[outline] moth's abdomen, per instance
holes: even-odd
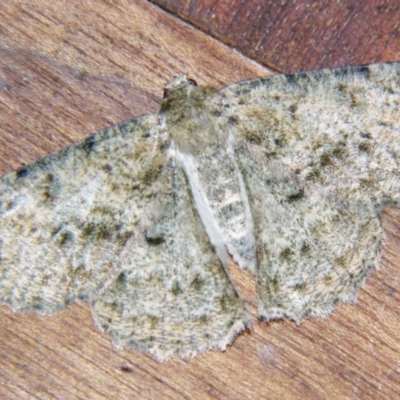
[[[255,265],[254,254],[254,240],[250,210],[246,210],[245,204],[247,197],[243,200],[243,194],[241,190],[239,171],[235,169],[232,173],[220,171],[215,180],[204,180],[204,188],[215,217],[218,222],[227,241],[227,247],[229,252],[238,264],[243,268],[253,269]],[[231,165],[233,160],[229,160]]]
[[[196,157],[181,154],[184,159],[183,166],[190,183],[196,206],[204,224],[208,229],[211,242],[216,246],[215,240],[222,243],[233,258],[243,269],[255,270],[255,249],[252,218],[240,171],[234,159],[225,148],[220,148],[213,154],[204,154]],[[210,236],[216,235],[214,239]]]

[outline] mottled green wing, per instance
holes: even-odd
[[[176,169],[168,135],[161,127],[158,115],[151,115],[132,120],[107,129],[80,143],[72,146],[6,176],[0,180],[0,302],[7,303],[16,310],[52,313],[79,299],[86,299],[92,304],[96,320],[112,337],[117,344],[151,351],[162,359],[174,353],[186,355],[212,347],[224,348],[248,322],[244,307],[212,248],[192,203],[187,183],[182,172]]]
[[[165,211],[156,218],[150,229],[154,238],[149,249],[144,235],[136,235],[135,246],[127,250],[125,257],[127,266],[134,260],[140,268],[126,268],[93,306],[98,321],[103,328],[109,332],[115,343],[122,346],[132,346],[141,350],[148,350],[162,360],[175,353],[185,357],[212,347],[223,349],[232,342],[237,333],[249,326],[249,317],[242,302],[233,286],[211,244],[199,217],[183,171],[178,168],[175,172],[175,189],[174,204],[165,204]]]
[[[159,149],[163,144],[162,135],[157,130],[157,117],[145,116],[104,130],[82,142],[62,150],[6,176],[0,180],[0,300],[10,304],[13,308],[27,311],[36,309],[45,312],[53,312],[78,299],[94,299],[113,272],[122,267],[120,260],[134,233],[142,222],[148,207],[142,200],[148,191],[150,196],[154,189],[154,184],[167,162],[166,156]]]
[[[378,264],[383,234],[378,214],[385,205],[400,205],[400,64],[378,64],[373,66],[320,71],[248,81],[231,86],[221,92],[226,111],[218,123],[235,136],[236,155],[242,170],[252,210],[257,248],[257,285],[260,302],[260,315],[267,320],[287,316],[297,321],[308,315],[325,315],[332,311],[337,301],[354,301],[356,288]]]

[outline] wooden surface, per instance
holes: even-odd
[[[213,0],[155,0],[154,2],[228,45],[235,47],[246,55],[275,70],[286,73],[327,67],[331,68],[346,65],[357,65],[383,61],[397,61],[400,56],[400,2],[396,0],[341,0],[337,1],[325,0],[316,1],[298,0],[261,0],[254,1],[232,0],[217,1]]]
[[[309,319],[299,326],[287,320],[266,324],[257,320],[254,285],[250,276],[232,267],[236,283],[254,317],[254,329],[239,336],[226,352],[210,351],[191,360],[174,359],[161,365],[149,356],[135,351],[115,349],[107,336],[94,327],[88,303],[76,304],[54,316],[15,313],[5,306],[0,307],[0,399],[130,399],[134,398],[153,399],[394,399],[400,397],[400,210],[391,209],[382,214],[387,235],[380,270],[374,272],[360,291],[357,305],[342,305],[326,320]],[[177,17],[146,1],[90,1],[49,2],[38,0],[29,2],[5,0],[0,3],[0,174],[4,174],[121,120],[155,111],[161,98],[163,85],[174,75],[187,71],[200,83],[209,83],[218,87],[244,79],[269,74],[268,70],[182,21]],[[393,12],[383,12],[379,26],[367,19],[359,20],[347,40],[363,36],[364,29],[374,29],[376,42],[366,41],[345,51],[338,35],[329,47],[317,46],[311,54],[306,44],[313,39],[305,30],[296,47],[264,42],[264,61],[267,66],[282,60],[281,70],[325,65],[327,53],[333,65],[345,65],[348,60],[371,61],[362,59],[363,54],[379,54],[373,61],[400,60],[397,43],[399,22],[393,27]],[[240,29],[232,23],[228,27],[225,18],[236,19],[230,2],[212,2],[218,23],[209,15],[205,30],[222,26],[227,37]],[[304,2],[299,1],[290,8],[292,2],[276,2],[279,6],[267,21],[278,29],[290,30],[299,8]],[[305,28],[315,25],[314,37],[335,36],[335,28],[321,29],[320,17],[314,13],[308,17]],[[242,30],[250,38],[245,44],[249,55],[252,48],[257,49],[257,34],[251,34],[248,22]],[[329,9],[342,33],[351,23],[334,9]],[[258,17],[251,6],[240,21]],[[208,2],[192,2],[193,15]],[[302,51],[307,64],[301,64]]]

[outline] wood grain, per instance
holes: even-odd
[[[258,1],[226,0],[222,1],[208,0],[154,0],[154,2],[211,35],[274,70],[286,73],[327,67],[331,68],[346,65],[354,65],[367,64],[380,61],[397,61],[400,56],[400,3],[395,0],[368,0],[360,2],[356,0],[322,1],[295,0],[281,1],[272,0]]]
[[[191,360],[175,359],[161,365],[147,355],[131,350],[116,350],[107,336],[94,327],[88,303],[75,304],[55,316],[13,313],[7,306],[0,307],[0,398],[11,399],[129,399],[133,398],[194,399],[392,399],[400,397],[400,353],[399,310],[400,210],[388,210],[382,215],[387,237],[380,270],[373,273],[359,293],[357,305],[342,305],[326,320],[308,320],[299,326],[287,320],[267,324],[257,320],[254,283],[251,277],[232,266],[235,281],[254,317],[254,329],[239,336],[226,352],[210,351]],[[266,69],[147,2],[109,1],[29,2],[7,0],[0,3],[0,174],[8,172],[116,122],[145,113],[154,112],[161,98],[163,85],[174,75],[187,71],[199,82],[220,86],[244,79],[269,74]]]

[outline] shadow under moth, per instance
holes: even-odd
[[[80,299],[91,303],[96,323],[109,333],[116,345],[148,351],[162,361],[175,353],[185,357],[214,347],[224,349],[240,331],[250,326],[250,317],[227,272],[229,256],[242,268],[255,274],[259,304],[259,316],[266,321],[286,317],[298,322],[306,316],[327,316],[338,302],[355,301],[357,288],[378,264],[383,233],[378,214],[385,206],[400,206],[400,62],[275,76],[236,83],[219,91],[209,87],[201,87],[185,76],[175,77],[165,88],[165,96],[158,113],[129,120],[101,131],[91,137],[3,177],[0,181],[0,302],[9,304],[14,310],[53,313]]]

